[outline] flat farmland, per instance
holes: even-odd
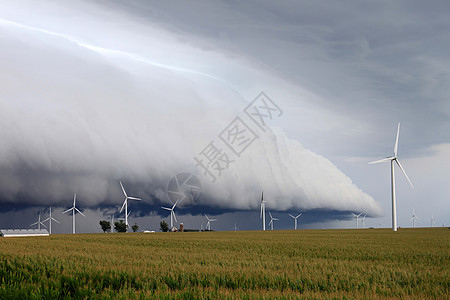
[[[401,229],[396,233],[388,229],[326,230],[214,232],[98,234],[54,235],[47,237],[0,238],[0,299],[106,299],[110,298],[129,299],[168,298],[188,299],[205,298],[309,298],[382,299],[386,298],[449,299],[450,241],[450,230],[446,228],[417,229]]]

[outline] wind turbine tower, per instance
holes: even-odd
[[[211,222],[217,221],[217,219],[209,219],[209,217],[205,214],[204,214],[207,220],[207,224],[206,226],[207,230],[209,230],[210,232],[211,228],[210,226]]]
[[[358,222],[358,218],[363,214],[361,213],[357,215],[352,212],[352,214],[355,218],[356,220],[356,229],[360,228],[359,227]]]
[[[392,227],[393,231],[397,231],[397,226],[396,207],[395,184],[394,162],[395,162],[403,173],[410,184],[412,188],[413,187],[412,183],[408,177],[401,164],[399,160],[397,155],[398,151],[398,143],[399,135],[400,123],[398,123],[398,126],[396,139],[394,149],[394,155],[383,159],[368,163],[372,164],[390,161],[391,165],[391,184],[392,206]]]
[[[260,218],[262,218],[262,223],[263,231],[265,231],[266,230],[265,225],[266,225],[265,220],[265,203],[268,202],[264,200],[263,195],[263,190],[262,192],[260,204]]]
[[[31,226],[38,225],[38,230],[41,230],[41,225],[45,227],[46,228],[45,224],[41,221],[41,214],[39,211],[38,220],[38,221],[30,225]]]
[[[128,215],[127,204],[128,200],[134,200],[138,201],[142,200],[140,198],[132,197],[128,196],[125,190],[121,181],[119,180],[120,185],[122,189],[123,193],[125,197],[124,202],[120,211],[120,213],[122,212],[125,207],[125,222],[127,230],[128,232]]]
[[[67,213],[71,211],[72,211],[73,215],[73,234],[75,234],[75,227],[76,225],[75,220],[75,216],[76,212],[80,213],[82,216],[87,217],[77,208],[76,207],[76,192],[74,195],[73,207],[63,212],[63,214]]]
[[[50,221],[49,222],[49,233],[52,234],[52,221],[54,221],[58,223],[60,223],[60,222],[52,217],[52,208],[50,207],[49,217],[42,222]]]
[[[302,214],[303,213],[298,214],[300,215],[294,216],[290,214],[288,215],[293,218],[294,218],[294,223],[295,227],[294,225],[294,230],[297,230],[297,220]]]
[[[269,223],[270,227],[271,225],[271,230],[273,231],[274,220],[275,221],[280,219],[275,218],[274,219],[269,211],[270,220],[271,219]]]
[[[176,223],[177,221],[176,216],[174,210],[176,206],[179,201],[179,200],[177,200],[174,205],[171,208],[163,207],[160,208],[170,211],[170,217],[171,215],[170,222],[170,230],[172,230],[173,226],[173,220],[174,218]],[[183,200],[184,198],[183,196],[183,199],[180,200]]]
[[[415,227],[415,220],[417,220],[415,219],[420,220],[416,215],[414,210],[413,208],[413,212],[412,217],[409,223],[411,223],[412,221],[413,227],[414,229]]]

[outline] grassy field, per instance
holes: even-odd
[[[342,230],[320,230],[231,232],[153,233],[54,235],[47,237],[19,238],[0,238],[0,299],[13,299],[110,298],[183,298],[336,298],[375,299],[380,298],[449,299],[450,247],[450,230],[445,228],[428,229],[402,229],[395,233],[388,229]]]

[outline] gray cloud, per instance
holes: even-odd
[[[3,143],[0,152],[1,193],[3,201],[38,205],[67,203],[72,193],[77,192],[82,205],[91,206],[115,203],[120,196],[117,180],[121,178],[129,182],[136,195],[146,195],[148,201],[166,201],[162,197],[167,181],[179,171],[197,171],[193,159],[245,106],[248,101],[228,81],[223,72],[209,73],[210,69],[219,69],[223,66],[232,75],[244,69],[247,73],[246,81],[251,82],[251,74],[263,71],[242,63],[219,52],[197,48],[164,34],[163,30],[134,25],[126,26],[116,37],[123,37],[129,29],[144,29],[138,36],[146,38],[143,43],[167,49],[172,59],[159,60],[150,54],[143,53],[138,39],[133,39],[122,49],[111,48],[107,43],[114,43],[113,32],[109,41],[89,43],[85,35],[71,35],[70,22],[58,18],[62,29],[55,31],[54,23],[38,24],[40,20],[24,21],[12,20],[0,23],[8,34],[2,38],[3,52],[2,76],[6,83],[1,93],[1,135]],[[217,183],[211,184],[204,180],[206,205],[227,209],[253,209],[257,207],[260,189],[264,189],[270,202],[267,206],[282,210],[292,208],[305,209],[360,210],[378,216],[381,212],[376,202],[358,188],[328,160],[307,150],[279,130],[268,129],[258,140]],[[92,29],[100,34],[104,30],[102,20],[98,20],[99,28]],[[262,77],[265,83],[272,75],[268,74]],[[202,63],[203,59],[210,63],[205,67]],[[182,60],[188,53],[189,62]],[[157,34],[145,37],[149,32]],[[279,84],[289,85],[278,80]]]

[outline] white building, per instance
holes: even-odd
[[[37,236],[49,236],[49,232],[45,229],[0,229],[0,236],[5,237],[18,237]]]

